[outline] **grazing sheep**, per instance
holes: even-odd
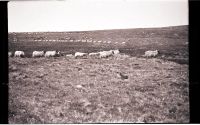
[[[120,51],[118,50],[111,50],[113,51],[113,55],[114,53],[115,55],[120,53]]]
[[[99,57],[102,58],[106,58],[113,55],[114,54],[112,50],[108,51],[104,51],[98,53],[100,54]]]
[[[97,57],[101,54],[99,53],[98,53],[92,52],[94,53],[89,53],[89,56],[92,57]]]
[[[144,56],[147,57],[154,57],[158,55],[159,51],[157,50],[153,51],[146,51]]]
[[[48,51],[45,53],[45,57],[56,57],[60,56],[60,51]]]
[[[73,54],[67,54],[66,57],[73,57]]]
[[[75,54],[75,58],[80,57],[84,57],[88,55],[87,53],[77,52]]]
[[[33,50],[32,57],[43,57],[45,53],[44,51],[34,51]]]
[[[15,57],[25,57],[25,53],[22,51],[15,51],[14,56]]]
[[[11,57],[12,56],[12,52],[8,52],[8,57]]]

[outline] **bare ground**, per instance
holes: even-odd
[[[48,59],[44,58],[9,58],[9,123],[130,123],[137,123],[141,122],[150,123],[189,123],[189,91],[188,68],[188,64],[179,64],[177,63],[154,58],[149,58],[149,59],[125,56],[119,56],[117,57],[111,57],[107,59],[77,59],[61,57]]]

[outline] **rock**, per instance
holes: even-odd
[[[76,88],[80,88],[79,89],[84,87],[81,85],[76,85]]]
[[[128,79],[128,76],[121,73],[120,72],[118,76],[123,80],[126,79]]]

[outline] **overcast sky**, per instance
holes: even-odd
[[[8,32],[19,32],[52,31],[78,31],[97,30],[110,29],[133,28],[156,27],[174,26],[181,25],[188,25],[188,0],[56,0],[52,1],[12,1],[8,3]]]

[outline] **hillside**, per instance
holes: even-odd
[[[38,123],[131,123],[189,123],[189,99],[188,46],[188,26],[180,26],[178,27],[152,28],[146,29],[132,29],[110,30],[79,32],[60,32],[26,33],[9,33],[9,51],[13,52],[17,50],[23,50],[25,53],[25,58],[9,57],[9,123]],[[70,53],[73,54],[78,51],[83,52],[92,52],[111,49],[120,49],[120,54],[105,58],[95,58],[89,56],[85,58],[78,58],[62,56],[49,58],[45,57],[37,58],[31,58],[31,55],[34,50],[59,50],[64,54]],[[143,57],[145,51],[158,49],[161,52],[154,58],[149,58]]]
[[[169,60],[175,61],[179,63],[188,63],[188,26],[178,26],[174,27],[152,28],[127,29],[111,30],[88,31],[78,32],[35,32],[13,33],[9,33],[9,51],[24,50],[29,58],[33,50],[59,50],[66,54],[69,53],[75,53],[76,51],[89,52],[104,50],[115,49],[120,49],[121,52],[134,56],[141,57],[145,51],[149,50],[153,50],[158,49],[161,53],[159,57]]]
[[[165,27],[161,28],[145,28],[127,29],[123,29],[105,30],[89,31],[69,32],[28,32],[14,33],[16,32],[9,33],[9,39],[11,42],[13,37],[19,38],[18,39],[19,41],[23,39],[35,39],[39,38],[44,39],[66,39],[64,38],[73,39],[86,39],[90,38],[95,39],[100,39],[104,38],[106,40],[113,40],[119,38],[135,38],[133,37],[140,38],[152,38],[159,37],[172,38],[187,39],[188,31],[188,26],[186,25],[182,26]]]

